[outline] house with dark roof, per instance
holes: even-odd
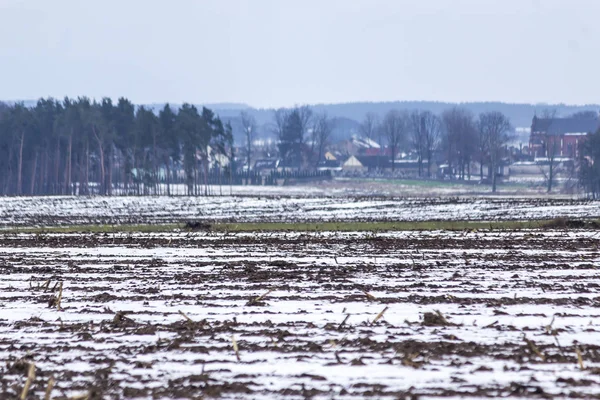
[[[579,153],[579,146],[586,138],[588,134],[596,132],[600,127],[600,120],[598,117],[594,118],[539,118],[535,115],[532,122],[529,144],[529,148],[530,154],[536,158],[547,157],[551,156],[550,151],[555,150],[554,156],[576,158]]]

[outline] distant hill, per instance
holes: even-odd
[[[366,113],[374,113],[382,117],[391,109],[408,110],[428,110],[439,115],[445,110],[457,106],[464,107],[476,115],[483,112],[492,111],[499,111],[508,116],[514,127],[530,127],[533,116],[542,114],[544,110],[556,110],[557,116],[567,116],[574,113],[587,110],[600,111],[600,105],[596,104],[592,105],[536,104],[517,104],[497,102],[479,102],[457,103],[420,101],[408,101],[404,102],[371,102],[310,105],[316,113],[326,112],[329,116],[338,119],[338,125],[332,135],[332,139],[339,140],[349,137],[351,133],[357,133],[360,121],[364,120]],[[273,119],[273,109],[262,109],[249,108],[245,110],[255,117],[260,129],[260,136],[270,135],[269,127]],[[238,121],[241,109],[229,109],[225,107],[214,107],[214,111],[225,120],[231,120],[234,128],[234,135],[237,141],[242,135],[236,128],[241,126]]]
[[[540,103],[536,104],[492,102],[475,102],[455,103],[431,101],[399,101],[395,102],[362,102],[327,104],[318,104],[310,105],[314,111],[320,113],[325,112],[331,117],[338,117],[361,121],[367,113],[371,112],[382,116],[391,109],[410,110],[428,110],[438,114],[447,109],[458,106],[468,109],[476,115],[482,112],[491,111],[499,111],[508,116],[515,127],[527,127],[531,125],[531,119],[536,113],[540,114],[544,109],[557,110],[557,116],[566,116],[577,112],[591,110],[600,112],[600,104],[579,105],[553,104]],[[273,114],[273,109],[254,108],[244,103],[218,103],[210,104],[196,104],[197,108],[204,106],[213,110],[222,117],[239,117],[241,110],[246,110],[254,116],[260,125],[272,122]],[[153,103],[144,105],[154,110],[160,110],[166,103]],[[35,106],[35,100],[20,100],[27,106]],[[178,108],[181,104],[171,103],[173,107]],[[6,103],[13,103],[16,101],[6,101]]]
[[[243,110],[251,108],[249,105],[242,103],[216,103],[212,104],[196,104],[196,107],[199,108],[205,107],[212,110],[216,112],[220,110],[227,110],[228,113],[235,113],[239,114]],[[154,103],[150,104],[143,104],[146,106],[157,112],[164,107],[165,103]],[[174,103],[170,103],[171,106],[175,108],[179,108],[182,104]]]
[[[556,110],[558,116],[566,116],[577,112],[589,110],[600,111],[600,104],[580,105],[552,104],[539,103],[535,104],[491,102],[478,102],[456,103],[425,101],[403,101],[401,102],[366,102],[310,105],[315,112],[325,112],[331,117],[341,117],[359,121],[363,120],[366,114],[370,112],[377,114],[381,117],[391,109],[408,110],[427,110],[439,114],[445,110],[457,106],[464,107],[476,115],[482,112],[493,111],[500,111],[509,117],[513,126],[518,127],[529,127],[534,114],[541,114],[545,109]],[[260,125],[272,121],[273,109],[262,109],[248,108],[247,111],[254,115]],[[225,107],[215,107],[214,109],[220,116],[232,116],[239,115],[240,109],[229,109]]]
[[[557,116],[566,116],[576,112],[592,110],[596,112],[600,111],[600,104],[585,105],[508,103],[498,102],[474,102],[456,103],[429,101],[398,101],[396,102],[361,102],[330,104],[316,104],[311,106],[316,113],[326,112],[330,117],[338,119],[338,126],[333,134],[333,138],[339,140],[347,137],[358,129],[358,125],[364,118],[367,113],[374,113],[382,117],[391,109],[408,110],[428,110],[439,115],[445,110],[457,106],[464,107],[476,115],[482,112],[491,111],[499,111],[508,116],[514,127],[529,127],[534,114],[541,114],[545,109],[556,110]],[[231,121],[234,131],[234,136],[237,142],[242,139],[241,126],[239,118],[241,110],[245,110],[254,116],[259,126],[259,136],[263,137],[271,135],[274,109],[265,109],[255,108],[243,103],[216,103],[210,104],[196,105],[200,108],[204,106],[211,109],[225,121]],[[157,112],[163,107],[165,103],[155,103],[144,105]],[[22,101],[28,106],[34,106],[36,101]],[[178,108],[180,104],[171,103],[174,108]],[[13,103],[11,100],[6,103]]]

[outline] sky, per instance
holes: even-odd
[[[126,97],[137,103],[189,102],[203,104],[227,102],[244,103],[257,107],[274,107],[307,104],[364,101],[428,100],[457,102],[478,101],[585,104],[600,102],[600,0],[168,0],[0,0],[0,100],[24,100],[50,96]]]

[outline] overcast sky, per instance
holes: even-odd
[[[44,96],[127,97],[137,103],[189,101],[195,103],[242,102],[261,107],[282,106],[305,103],[410,100],[596,103],[600,102],[600,0],[591,0],[159,0],[0,0],[0,100],[35,99]]]

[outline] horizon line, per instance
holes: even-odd
[[[551,106],[574,107],[600,107],[600,101],[597,103],[581,103],[547,102],[543,101],[533,102],[512,102],[499,100],[461,101],[431,100],[364,100],[335,102],[295,103],[294,105],[276,106],[255,106],[247,103],[231,101],[213,102],[202,102],[180,101],[176,102],[166,101],[136,102],[125,96],[120,96],[114,97],[108,96],[94,97],[82,95],[80,96],[64,96],[60,98],[52,96],[42,96],[36,99],[0,100],[0,103],[10,104],[23,103],[35,103],[42,99],[53,99],[61,101],[66,98],[73,99],[85,97],[93,101],[109,98],[114,101],[123,98],[127,99],[135,105],[142,106],[152,106],[169,104],[175,106],[184,104],[199,105],[207,107],[219,107],[226,110],[243,109],[266,110],[275,110],[281,108],[287,109],[299,106],[310,106],[315,107],[352,105],[361,104],[383,104],[406,103],[423,103],[465,105],[476,104],[491,104],[493,103],[505,105],[528,106]]]

